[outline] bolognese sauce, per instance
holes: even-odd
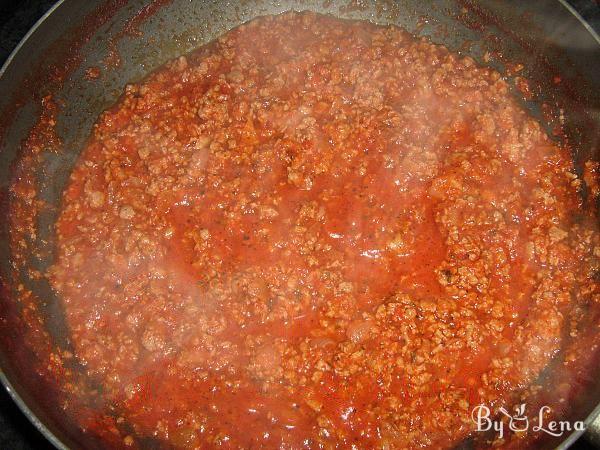
[[[252,20],[206,46],[173,61],[127,89],[117,104],[101,115],[66,188],[57,227],[57,259],[51,270],[51,284],[62,300],[76,356],[90,378],[102,386],[103,400],[130,431],[123,444],[138,447],[150,436],[166,447],[231,448],[382,448],[451,447],[474,429],[470,411],[477,404],[502,405],[531,383],[559,350],[574,291],[598,287],[581,261],[598,261],[600,244],[594,227],[574,218],[581,215],[580,184],[567,151],[550,140],[542,127],[522,109],[506,81],[495,71],[397,28],[306,13],[289,13]]]

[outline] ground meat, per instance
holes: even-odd
[[[119,103],[101,116],[67,186],[57,227],[58,252],[49,276],[64,305],[77,359],[103,394],[105,405],[127,425],[126,446],[142,445],[150,437],[164,447],[233,448],[381,448],[452,447],[474,429],[469,410],[476,404],[503,405],[519,389],[532,382],[560,347],[564,317],[574,288],[595,291],[598,280],[580,271],[584,258],[598,268],[598,232],[571,220],[581,209],[568,154],[549,140],[542,128],[519,107],[498,73],[398,29],[304,13],[288,13],[256,20],[228,32],[213,43],[166,65],[142,82],[128,87]]]

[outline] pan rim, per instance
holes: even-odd
[[[69,449],[34,413],[16,390],[6,375],[1,366],[0,369],[0,383],[19,409],[30,422],[42,435],[47,440],[58,450],[67,450]],[[58,0],[34,24],[23,37],[12,51],[0,69],[0,80],[1,80],[9,66],[25,44],[30,38],[55,10],[59,8],[66,0]]]
[[[28,40],[37,30],[48,17],[58,8],[66,1],[64,0],[59,0],[54,3],[46,13],[37,20],[34,24],[23,37],[9,55],[6,60],[0,68],[0,79],[3,77],[7,69],[10,65],[15,57]]]
[[[565,0],[558,0],[559,3],[566,9],[579,21],[589,34],[593,37],[596,42],[600,45],[600,36],[596,30],[586,21],[576,9]],[[0,75],[1,77],[1,72]]]

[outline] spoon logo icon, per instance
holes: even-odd
[[[508,418],[509,422],[509,429],[513,432],[526,432],[529,428],[529,421],[525,414],[525,404],[520,404],[516,409],[516,414],[514,415],[510,414],[503,406],[498,411]]]

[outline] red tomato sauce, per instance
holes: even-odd
[[[51,272],[52,285],[63,300],[76,357],[90,379],[102,387],[102,398],[127,446],[143,447],[149,438],[166,448],[381,448],[452,447],[472,432],[471,410],[476,404],[507,405],[532,383],[560,348],[574,290],[598,288],[587,267],[597,264],[598,232],[572,220],[581,210],[577,179],[567,152],[551,142],[541,126],[523,111],[498,73],[399,29],[305,13],[289,13],[255,20],[229,32],[210,45],[166,65],[139,84],[129,86],[117,105],[101,116],[66,189],[57,228],[58,256]]]

